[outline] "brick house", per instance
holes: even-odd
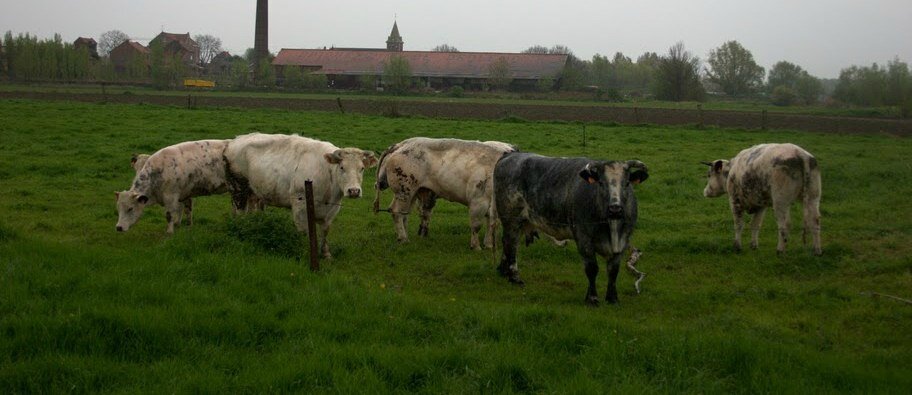
[[[190,70],[199,70],[200,58],[200,49],[198,43],[190,37],[190,33],[182,34],[162,32],[151,40],[149,44],[150,48],[156,45],[162,45],[165,56],[165,63],[168,64],[173,59],[179,59]]]
[[[122,43],[111,50],[109,57],[114,68],[115,73],[124,74],[129,72],[139,65],[143,65],[148,70],[150,63],[150,52],[148,48],[134,41],[127,40]]]

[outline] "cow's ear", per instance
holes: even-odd
[[[585,167],[579,172],[579,176],[583,179],[589,184],[595,184],[599,179],[599,175],[597,171],[592,168],[591,163],[587,163]]]
[[[642,162],[638,160],[627,160],[627,166],[629,177],[629,181],[635,184],[639,184],[649,178],[647,166]]]
[[[713,162],[712,167],[714,172],[718,173],[722,171],[724,165],[724,161],[722,160],[717,160]]]
[[[131,165],[133,165],[137,162],[138,158],[136,153],[133,153],[131,159]]]
[[[342,160],[339,149],[331,153],[328,153],[324,154],[324,157],[327,162],[331,164],[337,164],[341,162]]]
[[[369,151],[364,151],[363,154],[363,163],[366,168],[370,168],[375,166],[378,162],[378,160],[374,153]]]
[[[137,198],[136,198],[139,203],[143,204],[147,204],[149,200],[148,196],[144,195],[138,195]]]

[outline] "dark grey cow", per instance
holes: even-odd
[[[622,255],[627,248],[637,220],[637,203],[632,184],[637,184],[649,178],[646,166],[638,160],[620,161],[603,161],[584,158],[553,158],[527,153],[510,153],[497,163],[494,172],[495,201],[497,213],[503,225],[503,253],[498,271],[512,282],[521,284],[516,263],[516,251],[520,237],[541,231],[558,240],[574,239],[582,257],[589,283],[585,302],[595,305],[599,303],[595,285],[598,269],[596,254],[606,258],[609,279],[606,296],[606,302],[617,303],[616,280]]]

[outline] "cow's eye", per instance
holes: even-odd
[[[340,168],[343,172],[345,170],[344,166],[340,166]]]
[[[133,212],[134,209],[133,208],[129,208],[128,211],[129,212]]]

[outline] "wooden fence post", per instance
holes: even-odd
[[[315,216],[313,188],[313,180],[305,180],[305,193],[306,205],[307,223],[309,244],[310,270],[315,272],[319,270],[318,246],[314,216]]]

